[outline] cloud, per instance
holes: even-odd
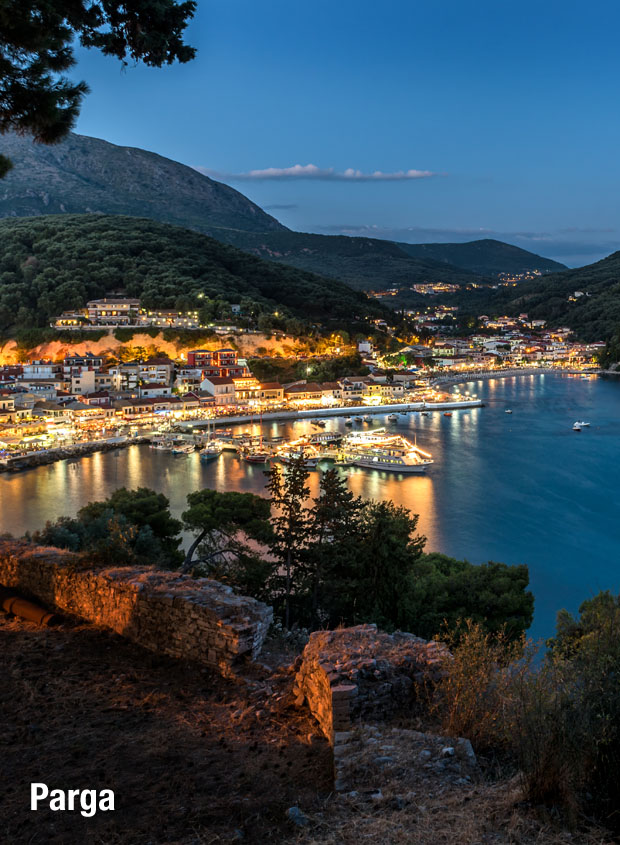
[[[359,182],[375,182],[408,181],[432,177],[438,174],[424,170],[410,169],[405,171],[385,172],[377,170],[371,173],[365,173],[356,169],[348,168],[343,171],[337,171],[333,168],[320,168],[312,164],[302,165],[298,164],[290,167],[258,169],[243,173],[224,173],[207,169],[202,167],[194,168],[207,176],[224,181],[263,181],[267,180],[284,181],[301,180]]]

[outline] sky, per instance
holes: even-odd
[[[139,66],[122,69],[118,61],[81,48],[71,77],[85,79],[91,87],[75,130],[119,144],[140,147],[183,162],[235,187],[291,228],[301,231],[368,235],[411,242],[464,241],[487,237],[502,239],[574,267],[594,261],[620,248],[620,51],[616,37],[620,27],[620,6],[607,1],[503,0],[198,0],[198,11],[187,31],[187,41],[199,49],[197,58],[189,64],[156,69]]]

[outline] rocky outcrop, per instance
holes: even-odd
[[[259,653],[273,616],[272,608],[254,599],[234,594],[231,588],[207,578],[194,579],[189,576],[148,568],[112,568],[100,570],[82,569],[77,557],[69,552],[15,541],[0,541],[0,584],[28,597],[37,599],[49,608],[70,614],[111,630],[155,652],[175,657],[191,659],[226,674],[243,657],[255,658]]]

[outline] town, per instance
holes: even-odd
[[[365,408],[378,410],[420,402],[437,407],[455,397],[442,391],[440,386],[483,375],[508,373],[515,368],[547,368],[578,371],[596,369],[596,357],[604,343],[583,344],[572,339],[569,327],[547,328],[544,320],[530,320],[524,312],[517,317],[480,315],[476,323],[479,331],[468,336],[454,336],[455,306],[439,305],[408,314],[420,336],[419,344],[400,341],[385,320],[374,321],[375,339],[361,339],[347,351],[358,354],[362,375],[347,374],[330,382],[312,381],[312,365],[306,367],[307,378],[281,383],[277,380],[261,381],[254,375],[247,359],[232,347],[189,350],[176,360],[136,349],[136,360],[121,360],[113,356],[93,353],[67,354],[57,360],[33,357],[24,362],[0,365],[0,458],[5,459],[86,442],[122,443],[131,438],[149,437],[166,425],[191,421],[242,421],[280,412]],[[194,320],[195,316],[172,312],[145,312],[138,300],[119,298],[89,302],[80,319],[88,319],[91,326],[108,328],[147,325],[163,326],[175,321]],[[228,326],[229,335],[241,330]],[[65,314],[59,320],[75,319]]]

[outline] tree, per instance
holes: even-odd
[[[130,61],[158,67],[178,61],[184,63],[194,58],[195,49],[183,43],[183,33],[196,8],[194,0],[179,3],[173,0],[75,0],[5,0],[0,6],[0,135],[12,130],[32,134],[36,142],[52,144],[62,140],[75,124],[83,97],[89,90],[86,82],[72,82],[63,73],[75,65],[74,44],[97,48],[104,54],[117,57],[126,65]],[[6,157],[0,156],[0,178],[7,173],[12,164]]]
[[[68,549],[83,554],[91,565],[158,565],[164,568],[176,568],[182,560],[179,550],[181,523],[170,515],[168,498],[147,488],[132,490],[120,487],[106,500],[90,503],[82,508],[74,519],[62,517],[54,523],[48,522],[43,530],[34,534],[33,538],[36,542]]]
[[[283,598],[285,627],[290,627],[291,611],[291,602],[300,578],[304,552],[307,546],[310,517],[304,505],[310,491],[306,484],[309,474],[303,453],[292,459],[284,471],[280,466],[273,466],[267,473],[269,480],[267,486],[271,497],[273,534],[270,543],[271,554],[280,562],[283,568],[283,575],[276,573],[273,577],[274,594]]]
[[[314,499],[310,515],[309,532],[312,540],[307,552],[311,599],[311,613],[313,628],[317,623],[331,621],[337,624],[338,620],[333,618],[334,594],[336,586],[343,573],[352,563],[357,551],[352,539],[355,534],[365,504],[360,497],[356,497],[348,490],[346,480],[338,475],[337,469],[332,468],[323,473],[320,480],[320,495]]]
[[[184,529],[194,533],[195,537],[188,550],[181,570],[187,572],[195,569],[194,555],[200,550],[199,564],[211,575],[216,568],[226,577],[226,568],[237,564],[240,559],[246,561],[257,557],[248,543],[248,539],[264,543],[268,541],[271,533],[269,524],[270,504],[266,499],[250,493],[222,492],[210,489],[202,489],[187,495],[188,509],[182,515]]]
[[[426,538],[415,534],[419,515],[412,514],[408,509],[394,505],[391,501],[369,502],[363,511],[357,535],[350,539],[357,549],[356,570],[351,573],[352,577],[348,593],[354,599],[349,611],[354,620],[376,622],[387,627],[406,627],[407,618],[405,611],[405,599],[414,563],[423,552]]]

